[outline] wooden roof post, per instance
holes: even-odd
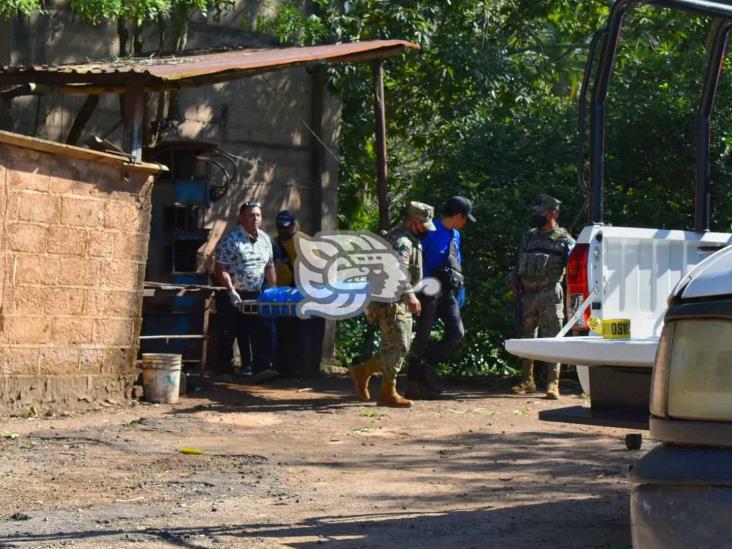
[[[142,158],[142,140],[145,103],[145,90],[144,83],[134,80],[126,84],[123,100],[124,107],[122,112],[124,129],[123,145],[123,149],[133,157],[138,163]]]
[[[374,81],[374,104],[376,127],[376,151],[377,173],[377,191],[379,214],[379,228],[382,230],[388,230],[390,226],[389,219],[389,202],[387,190],[387,155],[386,132],[385,100],[384,93],[384,69],[382,60],[376,60],[373,65]]]

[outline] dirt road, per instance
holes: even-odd
[[[446,400],[420,403],[412,410],[388,410],[353,401],[347,379],[329,379],[305,385],[276,382],[266,388],[226,384],[174,405],[115,404],[85,415],[37,419],[5,419],[0,426],[0,547],[100,547],[144,544],[148,547],[308,547],[324,544],[346,547],[496,547],[629,548],[628,469],[644,453],[626,451],[622,438],[626,431],[542,423],[536,413],[557,403],[480,388],[477,384],[450,386]],[[205,455],[183,455],[181,448],[201,449]],[[577,397],[565,397],[561,404],[578,404]]]

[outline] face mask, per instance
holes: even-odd
[[[533,215],[530,224],[531,226],[536,228],[540,228],[547,224],[548,223],[548,219],[544,216],[537,215]]]

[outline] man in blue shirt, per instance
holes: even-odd
[[[435,296],[428,296],[423,293],[418,295],[423,307],[421,315],[417,317],[415,333],[407,375],[408,379],[407,396],[412,399],[430,399],[439,397],[441,389],[437,383],[437,376],[435,365],[448,360],[453,355],[464,335],[464,329],[460,311],[464,294],[462,270],[461,233],[468,221],[475,222],[470,200],[461,196],[453,196],[446,201],[441,219],[435,221],[436,230],[431,232],[422,240],[423,258],[423,273],[425,278],[430,277],[438,279],[441,284],[441,291]],[[430,344],[430,334],[435,323],[438,319],[443,321],[445,329],[443,337],[440,341]]]

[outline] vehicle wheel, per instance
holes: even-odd
[[[643,440],[643,435],[640,433],[629,434],[625,435],[625,445],[628,450],[638,450],[641,448]]]

